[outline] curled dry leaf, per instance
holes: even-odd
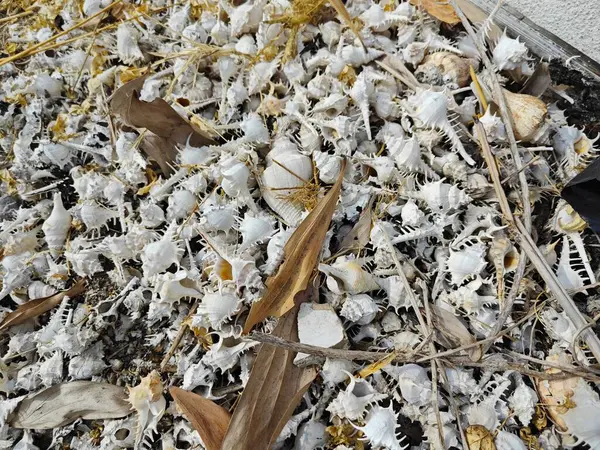
[[[566,432],[568,428],[563,417],[564,414],[573,406],[571,399],[577,386],[580,382],[584,382],[579,376],[570,378],[553,380],[535,379],[535,383],[539,397],[552,421],[561,431]],[[562,372],[558,369],[550,368],[545,371],[550,374],[557,374]]]
[[[130,405],[126,399],[128,393],[121,387],[105,383],[99,383],[88,381],[75,381],[59,384],[43,390],[23,400],[9,419],[9,424],[15,428],[40,429],[49,429],[63,426],[80,418],[88,420],[113,419],[124,417],[131,413]]]
[[[414,5],[421,5],[429,14],[443,22],[454,25],[460,22],[460,20],[457,15],[452,6],[445,0],[410,0],[410,3]]]
[[[269,449],[277,438],[304,394],[316,376],[318,371],[313,367],[304,368],[296,367],[293,363],[296,352],[286,348],[272,346],[263,344],[259,351],[247,384],[231,420],[222,448],[229,450],[246,450]],[[272,335],[297,342],[297,316],[300,305],[296,306],[280,319]],[[298,297],[300,301],[306,301],[308,296],[306,291]]]
[[[203,133],[196,130],[163,99],[157,98],[150,102],[146,102],[139,99],[139,93],[149,75],[144,75],[125,84],[115,91],[110,100],[110,108],[112,113],[119,116],[123,122],[129,126],[137,128],[146,128],[151,134],[145,136],[141,148],[150,158],[155,159],[165,174],[171,174],[177,152],[175,147],[176,143],[183,145],[189,140],[190,145],[197,147],[213,143],[212,139]]]
[[[494,442],[494,438],[490,432],[484,426],[480,425],[470,425],[466,430],[466,437],[469,450],[497,450]]]
[[[266,291],[263,297],[259,302],[253,303],[248,317],[245,324],[244,333],[248,333],[254,326],[269,316],[280,317],[295,306],[294,298],[300,292],[305,290],[318,261],[319,255],[335,209],[341,188],[346,163],[344,161],[336,182],[327,194],[309,214],[293,233],[284,248],[284,259],[277,274],[267,279],[266,284]]]
[[[36,317],[50,310],[59,304],[67,296],[72,298],[84,292],[85,284],[85,279],[81,279],[69,289],[50,296],[31,300],[21,305],[14,311],[8,314],[4,319],[0,325],[0,333],[12,326],[21,324],[28,320]]]
[[[462,322],[454,315],[448,311],[435,305],[430,305],[432,316],[432,320],[434,327],[438,332],[436,338],[439,343],[447,348],[451,348],[455,346],[460,346],[469,345],[475,343],[476,339],[468,330]],[[471,360],[476,361],[480,360],[482,356],[482,350],[480,346],[465,349]]]
[[[171,387],[169,391],[178,406],[200,436],[207,450],[221,450],[224,438],[232,415],[225,409],[213,402],[197,394],[175,387]]]

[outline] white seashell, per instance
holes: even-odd
[[[363,294],[348,296],[344,303],[340,312],[340,315],[354,323],[361,325],[364,325],[371,322],[375,317],[379,311],[379,307],[375,301],[369,295]]]
[[[62,353],[59,349],[49,358],[40,364],[38,374],[42,382],[45,387],[49,387],[62,381],[63,377],[63,357]]]
[[[426,183],[420,187],[419,192],[408,194],[412,197],[424,201],[432,212],[441,213],[446,213],[470,202],[470,197],[462,190],[457,185],[446,183],[442,181]]]
[[[179,155],[179,161],[180,165],[185,166],[204,166],[208,164],[215,159],[215,155],[213,151],[208,147],[204,146],[198,148],[194,147],[189,144],[189,137],[185,146],[180,152]]]
[[[202,359],[202,362],[213,369],[213,370],[218,369],[224,372],[236,366],[242,353],[257,345],[257,342],[247,341],[241,342],[227,347],[222,339],[211,346],[210,350],[206,353]]]
[[[139,215],[142,220],[141,224],[145,227],[152,228],[157,227],[165,222],[165,217],[164,213],[163,208],[150,201],[140,202]]]
[[[369,102],[375,91],[375,86],[369,78],[368,76],[368,72],[364,71],[357,77],[349,93],[355,105],[360,109],[368,140],[372,140],[369,116]]]
[[[239,291],[243,289],[248,293],[250,293],[253,298],[259,296],[264,286],[260,272],[256,267],[256,264],[254,260],[246,260],[239,258],[235,258],[230,261],[231,265],[233,279]]]
[[[493,405],[487,401],[475,405],[471,405],[468,410],[467,415],[469,425],[481,425],[490,430],[494,430],[499,423],[498,415]]]
[[[167,221],[172,222],[181,219],[187,219],[194,211],[197,205],[196,196],[187,190],[181,189],[182,190],[177,190],[170,195],[168,200],[167,215],[166,214]]]
[[[419,406],[423,406],[429,404],[431,400],[431,382],[428,377],[427,372],[424,368],[415,364],[406,364],[400,367],[390,366],[386,371],[397,380],[403,399],[410,404]]]
[[[350,382],[344,391],[341,391],[336,398],[331,401],[326,410],[333,415],[351,420],[355,420],[363,418],[367,407],[387,397],[387,395],[378,393],[366,380],[355,377],[348,373],[347,375],[350,377]]]
[[[104,427],[102,430],[102,435],[101,448],[126,448],[133,447],[135,440],[135,425],[133,416],[120,420],[104,420]]]
[[[405,104],[409,109],[410,115],[421,122],[424,127],[437,129],[443,132],[451,141],[452,145],[469,165],[474,165],[475,161],[471,157],[464,148],[459,137],[448,118],[447,99],[445,93],[428,90],[420,90],[414,95],[405,100]]]
[[[260,268],[267,275],[271,275],[275,273],[279,265],[283,260],[284,256],[284,252],[283,250],[287,241],[291,236],[293,230],[290,229],[286,230],[281,230],[272,236],[267,246],[267,259],[266,264]]]
[[[489,256],[496,270],[496,281],[498,284],[498,294],[501,302],[504,297],[504,274],[513,272],[516,270],[519,260],[519,254],[508,239],[504,237],[494,237],[489,250]]]
[[[402,207],[401,214],[402,224],[415,227],[419,226],[423,221],[425,214],[419,208],[415,202],[410,198]]]
[[[71,225],[71,216],[64,207],[60,193],[56,193],[54,196],[53,205],[53,210],[42,226],[45,238],[52,255],[57,256],[64,245]]]
[[[313,108],[313,113],[321,113],[325,114],[329,118],[333,118],[339,115],[344,112],[347,107],[349,102],[348,98],[344,95],[338,93],[334,93],[320,100]]]
[[[278,66],[280,61],[278,57],[271,61],[258,62],[249,69],[248,82],[248,91],[250,95],[254,95],[264,90],[268,85],[268,84],[277,71]]]
[[[145,277],[149,277],[163,272],[173,264],[175,264],[179,267],[181,255],[181,250],[174,238],[174,230],[171,226],[159,241],[153,242],[145,245],[141,255],[142,267]]]
[[[138,45],[139,34],[133,26],[127,23],[122,23],[117,29],[117,52],[121,60],[125,64],[131,64],[144,59],[144,56]]]
[[[304,125],[301,125],[299,136],[300,145],[303,150],[305,154],[310,155],[321,150],[322,144],[322,140],[320,134],[315,133]]]
[[[518,39],[513,39],[507,36],[506,31],[499,40],[494,49],[492,55],[492,59],[494,63],[499,70],[508,70],[523,69],[527,67],[528,55],[527,57],[528,50],[524,43],[520,42]]]
[[[409,353],[415,349],[422,341],[420,337],[415,333],[408,331],[402,331],[397,333],[392,334],[389,338],[386,338],[386,341],[389,341],[393,349],[398,352],[404,352]]]
[[[300,153],[295,145],[285,137],[275,141],[273,148],[266,158],[267,166],[262,175],[261,179],[264,187],[262,194],[267,204],[287,223],[292,226],[297,226],[303,217],[304,206],[298,202],[291,201],[284,198],[294,192],[293,189],[302,187],[313,178],[313,166],[310,158]]]
[[[332,184],[337,180],[342,164],[342,157],[328,154],[329,153],[318,151],[314,151],[312,155],[316,167],[319,173],[319,179],[325,183]]]
[[[502,119],[495,114],[492,114],[489,106],[485,113],[479,120],[483,126],[485,130],[487,139],[489,143],[495,142],[499,142],[501,143],[506,142],[507,138],[506,131]],[[474,134],[477,138],[477,128],[474,128]]]
[[[185,297],[200,298],[201,296],[200,292],[195,289],[184,286],[181,282],[186,279],[188,275],[185,270],[181,270],[174,274],[166,273],[158,276],[155,284],[157,292],[162,302],[174,303]]]
[[[203,227],[209,231],[221,231],[227,233],[232,229],[235,224],[236,218],[235,211],[232,206],[224,206],[220,207],[213,207],[203,210],[202,214],[203,216]]]
[[[341,33],[341,27],[340,23],[333,21],[328,21],[319,25],[319,29],[324,43],[330,48],[338,43],[340,39]]]
[[[485,245],[481,243],[475,243],[471,245],[465,245],[459,250],[450,249],[450,255],[447,262],[447,266],[451,276],[451,283],[456,286],[460,285],[467,279],[478,276],[488,263],[484,260],[487,249]]]
[[[405,435],[398,439],[395,431],[398,421],[397,415],[393,410],[391,405],[386,408],[378,406],[373,407],[366,417],[364,426],[354,426],[364,433],[366,439],[369,441],[373,448],[381,448],[387,450],[404,450],[409,448],[409,442],[404,443]]]
[[[345,341],[345,334],[341,321],[330,304],[302,303],[298,315],[298,338],[300,343],[325,347],[334,347],[339,345]],[[299,352],[296,357],[296,361],[300,360],[308,355]]]
[[[369,48],[366,52],[362,46],[353,46],[343,46],[341,53],[341,57],[344,63],[350,66],[355,67],[359,67],[367,64],[378,58],[384,54],[384,52],[373,48]]]
[[[494,441],[497,450],[527,450],[528,448],[525,444],[517,435],[504,431],[500,430],[496,435]]]
[[[48,297],[56,293],[57,289],[42,282],[36,280],[31,283],[28,287],[28,297],[31,299],[35,299],[39,298]]]
[[[315,450],[319,448],[323,448],[327,443],[326,425],[320,422],[311,420],[299,426],[294,445],[295,450]]]
[[[535,391],[529,387],[521,380],[520,381],[514,392],[509,399],[509,404],[512,410],[523,426],[529,426],[534,413],[536,405],[538,405],[538,397]]]
[[[571,255],[572,249],[570,241],[567,236],[563,236],[561,254],[555,271],[558,279],[562,286],[566,289],[578,289],[590,283],[585,267],[577,270],[572,267],[576,261]]]
[[[402,56],[405,62],[414,66],[418,65],[424,58],[427,49],[429,44],[425,42],[410,42],[402,51]]]
[[[82,221],[88,230],[95,230],[99,231],[103,227],[108,227],[108,221],[116,218],[119,216],[118,212],[106,208],[92,201],[84,201],[79,208],[79,214]]]
[[[64,170],[66,166],[72,166],[74,156],[70,148],[56,143],[41,143],[40,146],[44,154],[51,164],[53,164]]]
[[[393,157],[397,167],[404,174],[417,172],[425,175],[431,179],[439,179],[439,177],[421,158],[421,149],[418,140],[413,137],[413,138],[407,140],[403,139],[385,140],[390,156]]]
[[[454,308],[461,308],[469,315],[475,315],[481,312],[486,305],[491,305],[496,303],[496,296],[485,296],[479,295],[476,291],[481,287],[482,283],[480,280],[474,280],[466,285],[458,287],[458,289],[448,292],[441,293],[438,299],[441,306],[447,309],[449,305],[451,310]]]
[[[157,371],[153,371],[141,380],[140,384],[132,388],[129,388],[129,395],[128,400],[137,413],[137,421],[135,437],[135,447],[138,448],[142,442],[147,440],[151,442],[157,426],[166,409],[166,400],[162,394],[163,388],[160,375]]]
[[[220,330],[223,323],[232,317],[239,309],[241,303],[239,298],[235,294],[230,292],[214,293],[209,292],[204,295],[201,302],[198,307],[198,314],[205,318],[213,329]]]
[[[344,257],[339,257],[332,265],[324,264],[319,264],[318,270],[327,275],[327,285],[330,290],[337,294],[347,294],[354,295],[368,292],[380,289],[375,277],[363,269],[359,263],[355,260]]]
[[[324,363],[321,371],[321,375],[326,383],[334,385],[344,382],[350,377],[349,373],[352,373],[355,369],[355,365],[352,361],[327,358]]]
[[[242,235],[242,244],[239,250],[241,252],[257,243],[261,244],[268,240],[275,231],[270,221],[260,218],[256,218],[246,214],[239,227],[239,231]]]

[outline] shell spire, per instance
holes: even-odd
[[[53,208],[51,213],[42,226],[42,230],[49,248],[51,252],[52,256],[56,257],[64,247],[71,224],[72,217],[63,205],[62,198],[60,193],[55,193],[53,200]]]

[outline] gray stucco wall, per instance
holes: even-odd
[[[555,34],[562,39],[597,61],[600,61],[600,0],[505,0],[508,4],[520,11],[532,21]]]

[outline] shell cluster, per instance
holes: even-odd
[[[391,363],[363,378],[356,374],[366,363],[335,358],[317,361],[321,371],[275,444],[277,449],[466,449],[462,431],[478,425],[492,432],[498,449],[557,449],[582,443],[600,449],[600,427],[585,420],[600,417],[600,402],[594,386],[581,376],[559,382],[530,378],[506,352],[588,367],[598,363],[580,341],[580,332],[556,304],[530,265],[519,285],[513,283],[522,257],[503,218],[472,120],[477,116],[496,159],[508,197],[518,213],[523,210],[518,175],[524,174],[529,186],[538,246],[566,291],[596,295],[598,264],[595,239],[572,208],[557,196],[557,189],[586,167],[598,155],[594,138],[569,123],[548,92],[540,99],[515,89],[534,73],[535,59],[523,43],[504,34],[496,42],[486,36],[489,23],[479,24],[476,38],[488,48],[496,75],[501,79],[524,168],[521,172],[510,155],[508,131],[492,101],[492,82],[472,39],[459,25],[448,27],[411,2],[358,0],[345,4],[361,39],[326,2],[316,9],[303,0],[120,2],[108,10],[106,1],[37,3],[36,12],[12,21],[9,9],[0,33],[10,55],[34,48],[20,59],[0,58],[0,319],[33,299],[51,296],[86,277],[86,293],[65,299],[55,309],[6,330],[0,345],[0,447],[34,449],[43,442],[74,449],[157,448],[201,448],[201,440],[173,405],[165,389],[176,384],[228,406],[249,379],[258,343],[241,335],[250,306],[262,298],[267,278],[277,273],[287,240],[345,168],[340,198],[315,273],[322,308],[307,308],[302,330],[315,346],[328,330],[312,330],[318,310],[336,333],[335,348],[392,351],[420,358],[460,346],[428,335],[417,319],[411,295],[417,298],[419,314],[430,304],[454,318],[472,339],[489,339],[509,296],[515,302],[506,334],[492,342],[482,366],[439,363],[434,374],[429,363]],[[81,421],[53,430],[16,430],[8,425],[7,416],[22,396],[65,381],[79,378],[129,386],[132,417],[102,421],[101,432]],[[195,145],[191,134],[172,142],[165,137],[152,154],[144,140],[148,133],[111,112],[111,97],[121,85],[146,75],[139,93],[140,114],[156,114],[147,107],[162,98],[182,120],[213,139],[214,144]],[[352,247],[341,244],[366,213],[369,221]],[[48,38],[92,18],[62,38]],[[159,372],[159,364],[174,342],[178,343]],[[274,322],[260,324],[260,331],[271,332]],[[590,296],[590,315],[598,303]],[[180,329],[192,330],[177,341]]]

